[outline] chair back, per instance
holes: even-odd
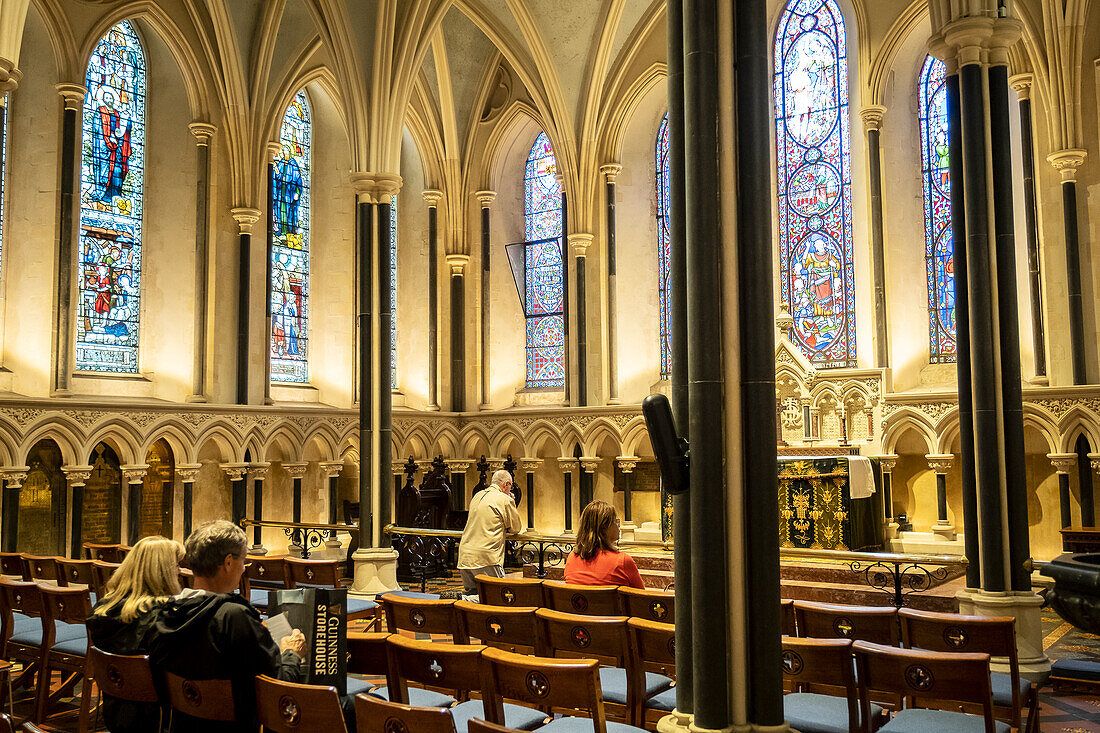
[[[380,597],[386,617],[387,629],[391,633],[404,630],[416,633],[439,634],[449,634],[456,643],[463,644],[469,642],[463,633],[454,604],[455,600],[409,598],[387,593]]]
[[[100,544],[84,542],[83,547],[87,559],[96,560],[112,563],[121,563],[126,553],[122,544]]]
[[[546,580],[543,584],[545,607],[558,611],[575,614],[616,616],[620,614],[618,586],[591,586],[570,584],[562,582]]]
[[[859,704],[852,655],[852,641],[845,639],[814,639],[783,636],[781,659],[784,687],[797,691],[807,691],[820,686],[834,688],[839,685],[848,699],[849,730],[859,730]]]
[[[464,637],[469,640],[477,639],[478,643],[518,653],[533,653],[536,645],[537,626],[535,614],[537,607],[513,607],[488,605],[460,600],[454,604],[461,622]]]
[[[246,568],[244,576],[248,579],[249,584],[262,588],[281,588],[288,587],[285,558],[248,555],[246,559]]]
[[[515,729],[481,720],[482,719],[474,718],[468,721],[467,733],[520,733],[519,729]]]
[[[297,733],[301,731],[324,731],[328,733],[347,733],[346,726],[338,694],[334,687],[302,684],[281,681],[261,674],[255,681],[257,719],[264,731],[276,733]]]
[[[305,560],[285,556],[284,561],[286,569],[286,580],[288,588],[295,588],[299,586],[319,586],[337,588],[341,587],[339,568],[339,560]]]
[[[367,676],[384,675],[388,673],[388,647],[386,641],[392,634],[375,632],[356,632],[348,631],[347,636],[347,649],[349,657],[347,669],[349,673]]]
[[[93,577],[92,590],[97,594],[97,598],[107,593],[107,586],[108,582],[120,565],[120,563],[93,560]]]
[[[793,600],[789,599],[781,599],[780,603],[781,617],[781,634],[788,636],[796,636],[796,623]]]
[[[675,679],[675,626],[671,623],[663,623],[632,617],[628,619],[628,642],[631,649],[635,651],[641,668]]]
[[[58,564],[58,558],[51,556],[37,556],[24,554],[23,559],[31,580],[39,582],[47,582],[59,585],[65,585],[65,578],[59,573]]]
[[[890,607],[868,607],[794,601],[795,617],[799,636],[806,638],[841,638],[866,641],[891,646],[900,646],[900,635],[896,608]]]
[[[358,733],[433,733],[456,733],[453,717],[447,708],[418,707],[388,701],[365,694],[357,694],[354,701],[356,712],[356,725]]]
[[[59,582],[58,585],[73,586],[80,586],[94,590],[95,581],[94,572],[94,560],[78,560],[58,558],[56,562],[60,578],[64,579],[63,583]]]
[[[41,617],[43,613],[41,586],[32,581],[17,581],[0,578],[0,612],[7,616],[14,612],[33,617]]]
[[[539,655],[546,657],[553,657],[597,659],[604,664],[620,667],[630,667],[632,661],[627,628],[627,616],[592,616],[564,613],[548,609],[537,609]]]
[[[88,673],[103,693],[122,700],[141,703],[154,703],[159,700],[149,659],[147,655],[118,655],[109,653],[89,645],[88,654]]]
[[[42,598],[42,605],[45,617],[48,621],[82,625],[91,613],[90,592],[88,588],[72,588],[41,585],[40,590]]]
[[[618,590],[621,610],[622,614],[629,617],[640,618],[662,623],[674,623],[675,593],[668,591],[648,589],[638,589],[627,586],[620,586]]]
[[[231,680],[222,679],[191,680],[169,672],[165,672],[164,677],[171,708],[192,717],[204,720],[230,722],[235,720],[235,711]]]
[[[6,553],[0,553],[0,575],[7,576],[14,579],[29,580],[29,574],[21,554],[16,552]]]
[[[852,647],[856,660],[862,720],[870,721],[870,706],[867,689],[881,690],[896,693],[911,701],[906,707],[942,707],[944,702],[968,704],[980,706],[985,717],[987,733],[994,733],[994,723],[988,654],[974,653],[948,653],[903,649],[858,640]]]
[[[21,730],[25,733],[46,733],[45,730],[37,726],[29,721],[27,721],[22,724]]]
[[[503,724],[503,699],[516,700],[524,704],[544,710],[554,707],[582,709],[590,712],[594,733],[606,733],[606,721],[599,679],[599,662],[594,659],[558,659],[521,655],[488,647],[482,654],[486,664],[487,684],[483,690],[484,710],[491,722]]]
[[[481,652],[487,647],[480,645],[454,644],[413,639],[395,634],[388,641],[390,675],[388,681],[390,699],[396,702],[409,703],[406,686],[408,681],[456,692],[456,698],[465,700],[467,691],[482,689],[484,673]]]
[[[481,603],[489,605],[523,607],[540,607],[544,606],[543,593],[543,581],[537,579],[519,578],[498,578],[480,574],[475,577]]]

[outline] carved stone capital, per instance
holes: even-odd
[[[85,484],[90,477],[93,469],[92,466],[66,466],[61,469],[65,475],[70,486],[81,486]]]
[[[473,461],[457,459],[446,459],[445,462],[451,474],[465,474],[469,469],[473,463]]]
[[[881,105],[870,105],[863,107],[860,111],[860,116],[863,122],[865,132],[881,129],[884,117],[886,111],[886,107]]]
[[[582,258],[586,257],[587,250],[592,243],[594,235],[587,233],[574,233],[569,235],[568,239],[575,257]]]
[[[1058,474],[1068,474],[1077,464],[1077,453],[1053,453],[1046,455]]]
[[[269,462],[260,462],[251,464],[248,467],[248,472],[247,472],[249,479],[262,481],[269,478],[271,465]]]
[[[392,174],[364,172],[353,172],[350,176],[350,180],[360,202],[380,204],[391,203],[392,197],[398,194],[402,186],[403,180],[400,175]]]
[[[227,463],[219,465],[231,481],[238,481],[244,479],[250,467],[248,463]]]
[[[403,475],[405,468],[405,462],[400,460],[396,461],[391,461],[391,471],[393,475]]]
[[[271,163],[278,159],[282,151],[283,144],[279,141],[269,141],[267,144],[265,149],[267,154],[265,163]]]
[[[238,224],[240,234],[251,234],[253,227],[260,219],[261,213],[258,209],[243,207],[231,208],[231,214],[233,218]]]
[[[621,472],[625,474],[631,473],[636,467],[639,459],[635,456],[618,456],[615,460]]]
[[[133,464],[120,466],[124,479],[125,483],[130,484],[139,483],[143,482],[149,468],[148,464]]]
[[[879,465],[883,473],[890,473],[896,465],[899,456],[895,454],[891,454],[887,455],[879,456]]]
[[[14,63],[8,59],[0,57],[0,97],[3,93],[14,91],[17,87],[23,75],[21,71],[15,67]]]
[[[1063,183],[1068,182],[1074,182],[1076,178],[1076,172],[1084,163],[1087,156],[1087,151],[1083,149],[1068,149],[1057,151],[1047,156],[1047,161],[1060,173]]]
[[[543,464],[544,460],[540,458],[533,458],[523,457],[521,461],[522,470],[527,473],[533,473],[539,469]]]
[[[437,207],[443,201],[443,191],[436,189],[427,189],[423,191],[422,196],[429,207]]]
[[[775,320],[777,327],[781,333],[785,334],[793,327],[794,321],[793,317],[785,310],[782,310],[777,316]]]
[[[307,471],[308,463],[304,462],[294,462],[292,463],[283,463],[282,466],[283,470],[293,479],[302,479]]]
[[[319,463],[319,466],[322,473],[326,478],[331,478],[339,475],[342,471],[344,464],[339,461],[324,461]]]
[[[496,197],[496,192],[491,190],[478,190],[474,195],[482,208],[487,208],[492,204]]]
[[[581,467],[585,473],[594,473],[599,467],[602,462],[602,459],[598,457],[582,457],[578,459]]]
[[[191,133],[196,139],[196,143],[200,146],[209,146],[217,130],[215,125],[205,122],[196,121],[189,124],[189,129]]]
[[[1009,84],[1012,89],[1016,91],[1021,100],[1030,99],[1031,91],[1034,82],[1034,78],[1033,74],[1027,73],[1014,75],[1009,78]]]
[[[5,482],[8,488],[17,488],[21,487],[23,482],[26,478],[29,468],[28,466],[22,466],[18,467],[13,467],[0,470],[0,478]]]
[[[62,98],[65,109],[70,109],[79,110],[88,91],[84,86],[77,84],[58,84],[54,87]]]
[[[491,473],[494,473],[499,470],[503,470],[506,459],[502,458],[492,458],[487,460]]]
[[[1094,472],[1100,474],[1100,453],[1089,453],[1088,456],[1091,466]]]
[[[925,456],[928,463],[929,468],[938,474],[945,474],[951,469],[955,456],[952,454],[929,454]]]
[[[558,457],[557,460],[558,461],[560,470],[564,473],[571,473],[578,469],[578,459],[574,457]]]
[[[618,163],[606,163],[601,165],[599,171],[605,178],[608,183],[615,183],[617,176],[622,172],[622,165]]]
[[[466,254],[446,254],[446,260],[451,270],[452,277],[456,276],[460,277],[464,275],[464,271],[470,260],[470,256]]]
[[[183,482],[193,482],[197,476],[202,467],[202,463],[195,463],[193,464],[176,464],[175,471],[176,476]]]

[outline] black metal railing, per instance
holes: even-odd
[[[321,546],[327,537],[335,537],[335,532],[344,531],[357,534],[359,530],[358,526],[345,524],[306,523],[298,522],[286,522],[246,519],[241,520],[241,526],[245,528],[252,526],[268,527],[282,529],[293,545],[301,548],[301,555],[303,559],[308,559],[311,551]]]

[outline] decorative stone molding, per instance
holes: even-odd
[[[202,146],[209,146],[217,130],[216,126],[206,122],[196,121],[189,124],[189,130],[196,140],[197,145]]]
[[[533,458],[523,457],[521,461],[522,470],[527,473],[534,473],[543,465],[544,460],[540,458]]]
[[[488,208],[492,204],[496,197],[496,192],[491,190],[479,190],[474,195],[482,208]]]
[[[436,189],[427,189],[422,192],[423,198],[429,207],[437,207],[443,200],[443,191]]]
[[[8,59],[0,57],[0,95],[13,91],[17,88],[20,81],[23,75],[21,71],[15,67],[13,62]]]
[[[404,181],[400,175],[379,173],[361,172],[353,172],[350,176],[350,180],[360,202],[365,203],[382,204],[391,203],[392,197],[398,194]]]
[[[1020,100],[1025,100],[1030,99],[1031,91],[1034,81],[1034,76],[1029,73],[1015,74],[1009,78],[1009,84],[1011,88],[1017,92]]]
[[[258,480],[263,481],[269,478],[271,465],[269,462],[249,464],[247,473],[250,480]]]
[[[569,235],[568,239],[575,257],[582,258],[586,258],[587,249],[590,247],[595,236],[588,233],[574,233]]]
[[[495,472],[499,470],[503,470],[506,459],[502,458],[490,458],[487,460],[490,470],[490,475]]]
[[[631,473],[636,468],[638,461],[638,457],[634,456],[618,456],[615,460],[621,472],[625,474]]]
[[[123,475],[126,484],[142,483],[147,473],[149,468],[148,464],[136,464],[132,465],[124,465],[119,467]]]
[[[278,159],[282,151],[282,143],[279,141],[269,141],[266,146],[267,157],[265,162],[273,162]]]
[[[193,482],[197,476],[202,467],[201,463],[193,464],[176,464],[175,469],[175,474],[178,479],[183,482]]]
[[[1088,456],[1090,463],[1092,469],[1095,473],[1100,474],[1100,453],[1089,453]]]
[[[929,454],[925,456],[928,463],[929,468],[938,474],[946,474],[952,467],[955,457],[953,454]]]
[[[250,467],[248,463],[227,463],[220,466],[231,481],[238,481],[245,478]]]
[[[1068,474],[1077,464],[1078,456],[1074,453],[1052,453],[1046,455],[1058,474]]]
[[[397,475],[403,475],[405,470],[405,461],[396,460],[391,462],[391,470],[392,474]]]
[[[258,209],[243,207],[231,208],[231,215],[238,225],[240,234],[251,234],[253,227],[260,219],[261,213]]]
[[[595,473],[602,462],[602,459],[595,457],[582,457],[578,459],[581,467],[585,473]]]
[[[446,459],[445,462],[448,468],[449,473],[454,474],[465,474],[473,464],[473,461],[458,459]]]
[[[88,91],[84,86],[77,84],[57,84],[55,88],[63,100],[64,108],[67,109],[79,110]]]
[[[322,474],[326,478],[330,478],[339,476],[343,469],[344,465],[341,461],[323,461],[318,463]]]
[[[1083,165],[1087,156],[1087,150],[1083,149],[1067,149],[1054,152],[1047,156],[1047,161],[1060,173],[1063,183],[1071,182],[1075,182],[1077,170]]]
[[[608,183],[615,183],[617,176],[622,172],[622,165],[618,163],[606,163],[600,166],[599,171],[605,178]]]
[[[301,479],[304,477],[308,467],[308,463],[302,462],[295,462],[293,463],[283,463],[282,466],[283,470],[288,474],[291,479]]]
[[[29,471],[29,466],[21,466],[0,470],[0,480],[4,481],[7,488],[20,488]]]
[[[887,455],[879,456],[879,466],[883,473],[891,473],[896,465],[899,456],[895,454],[891,454]]]
[[[883,123],[884,116],[887,110],[886,106],[878,105],[869,105],[864,107],[860,111],[860,116],[863,122],[864,129],[865,133],[874,130],[880,130]]]
[[[65,476],[70,486],[83,486],[87,482],[91,475],[93,467],[89,465],[87,466],[66,466],[61,469]]]
[[[470,260],[470,256],[466,254],[449,254],[446,255],[446,261],[451,270],[451,277],[460,277],[464,275],[464,270],[468,265]]]
[[[558,457],[557,460],[559,464],[559,468],[562,473],[571,473],[579,469],[578,459],[574,457]]]

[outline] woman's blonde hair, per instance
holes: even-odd
[[[582,512],[577,533],[577,538],[573,552],[584,560],[589,560],[596,555],[598,551],[618,551],[616,543],[608,539],[607,535],[609,530],[617,518],[616,509],[611,505],[598,499],[589,503]]]
[[[107,591],[94,613],[98,615],[106,615],[107,611],[121,603],[120,617],[123,622],[129,623],[155,605],[162,603],[180,592],[179,577],[179,563],[184,554],[184,548],[180,543],[160,536],[150,536],[140,539],[126,556],[107,584]]]

